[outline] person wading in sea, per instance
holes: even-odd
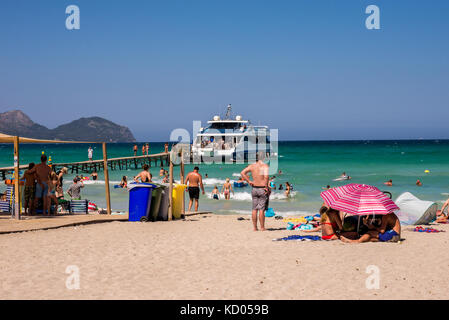
[[[192,206],[194,200],[195,202],[195,212],[199,211],[198,210],[199,204],[199,196],[200,186],[201,188],[203,196],[205,193],[201,174],[199,174],[199,167],[195,167],[193,171],[189,173],[186,177],[184,184],[188,185],[188,190],[190,199],[189,203],[188,212],[190,212]]]
[[[269,175],[268,177],[269,170],[269,166],[263,162],[264,156],[265,156],[264,152],[259,152],[257,155],[257,162],[254,163],[245,168],[241,173],[242,178],[248,182],[252,187],[252,218],[254,229],[254,231],[258,231],[257,222],[259,218],[261,230],[265,232],[265,212],[268,207],[270,193],[270,189],[268,185]],[[248,175],[251,172],[252,179],[251,181]]]

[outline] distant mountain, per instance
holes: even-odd
[[[26,114],[19,110],[0,113],[0,133],[39,139],[64,140],[73,141],[77,140],[84,141],[113,142],[135,142],[136,140],[128,127],[118,125],[110,121],[100,117],[95,117],[83,118],[61,125],[54,129],[49,129],[32,121]]]

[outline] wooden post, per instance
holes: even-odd
[[[169,205],[168,216],[168,220],[171,221],[173,216],[173,163],[171,157],[171,153],[169,163],[170,163],[169,170],[169,177],[170,175],[169,184]]]
[[[104,170],[105,186],[106,196],[107,210],[107,214],[111,215],[111,204],[110,195],[109,176],[107,162],[107,149],[106,144],[107,143],[103,142],[103,156]]]
[[[184,184],[184,173],[185,175],[184,169],[183,152],[181,149],[181,157],[180,170],[180,174],[181,184]],[[185,193],[183,193],[182,206],[182,213],[184,216],[185,212],[185,196],[184,198]]]
[[[19,184],[20,180],[19,169],[20,164],[19,161],[19,137],[15,135],[14,140],[14,171],[15,175],[14,186],[14,213],[15,219],[20,220],[20,191]]]

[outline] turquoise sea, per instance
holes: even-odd
[[[270,198],[270,205],[278,214],[287,215],[316,212],[322,202],[320,196],[323,187],[329,185],[333,187],[347,183],[348,181],[338,182],[332,180],[345,172],[353,178],[349,182],[369,184],[391,192],[394,199],[403,192],[408,191],[420,198],[441,203],[449,197],[449,140],[402,140],[398,141],[311,141],[279,142],[279,168],[283,173],[277,176],[275,182],[277,186],[288,181],[293,185],[294,191],[291,198],[287,199],[282,191],[275,191]],[[237,180],[240,171],[244,168],[244,164],[233,164],[219,165],[200,165],[200,173],[209,175],[204,180],[207,194],[200,199],[200,210],[210,210],[218,214],[249,214],[251,209],[250,188],[238,188],[230,201],[210,199],[210,192],[216,184],[220,189],[226,178]],[[30,145],[22,144],[20,151],[21,165],[32,161],[38,163],[42,150],[51,157],[54,163],[87,160],[87,145]],[[103,174],[99,173],[99,181],[88,181],[82,195],[101,207],[105,207]],[[126,211],[128,206],[128,190],[111,188],[112,208],[116,211]],[[110,158],[132,155],[132,144],[108,144],[108,154]],[[13,147],[9,144],[0,144],[0,167],[13,166]],[[110,171],[111,185],[117,184],[124,174],[130,179],[139,172],[130,169],[126,171]],[[163,152],[163,143],[150,143],[150,153]],[[91,145],[94,149],[94,159],[102,159],[101,145]],[[150,170],[158,183],[159,167]],[[69,174],[64,177],[66,190],[73,175]],[[393,179],[393,187],[387,187],[382,184],[389,179]],[[424,186],[419,187],[414,184],[419,177]],[[175,180],[179,180],[179,168],[175,168]],[[187,165],[185,170],[191,170],[194,165]],[[5,185],[0,184],[0,191],[4,191]]]

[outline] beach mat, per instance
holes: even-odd
[[[320,241],[322,237],[318,236],[308,235],[304,236],[298,235],[292,235],[285,237],[281,238],[273,239],[273,241]]]

